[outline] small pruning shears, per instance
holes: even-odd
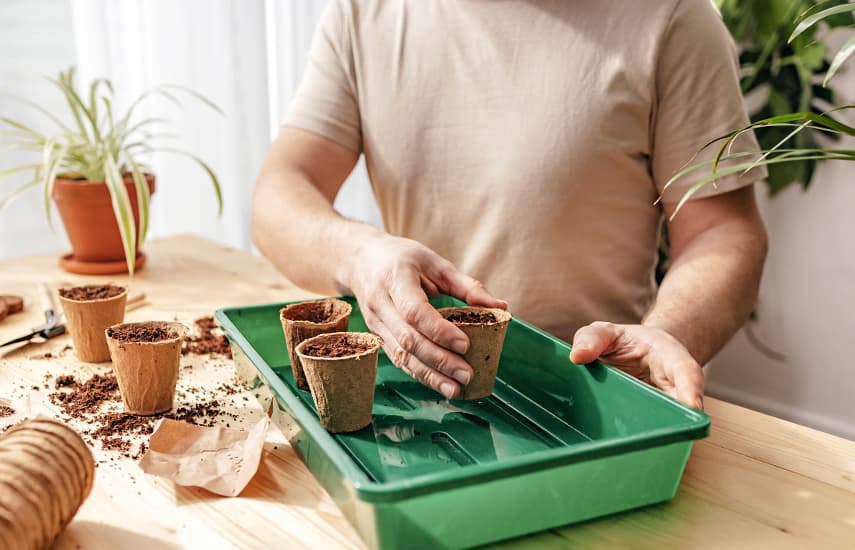
[[[45,323],[39,327],[33,328],[30,333],[0,344],[1,347],[23,342],[28,342],[37,336],[46,340],[63,334],[67,331],[65,324],[61,322],[61,314],[56,314],[56,307],[51,293],[46,284],[40,282],[39,287],[40,298],[44,311]]]

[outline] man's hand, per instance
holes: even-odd
[[[448,398],[455,398],[460,392],[460,384],[467,384],[473,376],[472,369],[460,355],[467,351],[469,344],[468,338],[460,329],[444,319],[428,302],[428,295],[450,294],[472,305],[505,309],[508,304],[491,296],[481,283],[457,270],[451,263],[416,241],[382,234],[364,243],[349,256],[340,278],[354,294],[358,301],[368,327],[383,339],[385,352],[395,365],[417,380],[435,389]]]
[[[609,364],[648,381],[667,394],[692,407],[703,410],[704,377],[700,366],[680,342],[662,329],[640,325],[621,325],[604,322],[596,322],[577,330],[569,360],[577,364],[587,364],[599,358]]]

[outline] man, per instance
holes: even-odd
[[[330,4],[317,31],[305,77],[259,177],[254,204],[254,239],[261,251],[296,284],[322,294],[351,293],[358,299],[370,329],[383,338],[385,351],[398,367],[451,399],[471,379],[471,369],[460,357],[468,345],[465,335],[430,308],[426,294],[449,293],[474,305],[505,308],[574,344],[570,360],[582,364],[598,358],[643,377],[690,406],[701,408],[704,382],[701,368],[743,323],[754,304],[767,243],[750,184],[764,176],[763,170],[725,178],[701,190],[669,223],[672,267],[657,290],[653,278],[660,222],[695,181],[684,178],[664,191],[664,186],[709,139],[746,124],[733,44],[710,0],[658,0],[577,2],[568,0],[334,0]],[[332,200],[362,153],[389,233],[345,219],[332,210]],[[733,152],[757,149],[751,135]]]

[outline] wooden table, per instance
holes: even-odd
[[[855,443],[707,397],[706,408],[712,419],[712,435],[694,446],[677,498],[670,502],[500,544],[504,548],[855,548]],[[238,498],[220,498],[201,489],[180,487],[141,472],[135,460],[95,449],[96,460],[115,459],[98,467],[93,492],[56,544],[57,549],[172,548],[363,548],[360,539],[281,434],[271,430],[257,476]],[[131,281],[132,292],[146,292],[148,304],[126,316],[131,320],[175,318],[187,322],[225,306],[291,300],[310,296],[292,285],[263,259],[194,237],[173,237],[148,243],[149,264]],[[56,255],[0,261],[0,292],[24,295],[28,309],[0,324],[0,342],[40,323],[36,284],[40,280],[55,286],[70,282],[126,282],[126,277],[81,278],[59,270]],[[43,382],[45,372],[81,374],[103,372],[106,367],[82,364],[70,353],[61,351],[70,341],[67,335],[39,344],[9,351],[0,350],[0,396],[10,396]],[[225,368],[202,360],[194,369],[215,377]],[[249,423],[262,414],[259,405],[235,410]],[[41,358],[48,350],[58,358]]]

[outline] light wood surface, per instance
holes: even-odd
[[[670,502],[498,544],[499,548],[855,548],[855,443],[710,398],[705,404],[712,419],[712,435],[694,446],[677,498]],[[363,548],[357,535],[278,430],[271,430],[257,476],[238,498],[219,497],[200,489],[179,487],[141,472],[135,460],[95,449],[96,460],[100,461],[92,494],[57,543],[58,549],[285,548]],[[310,298],[277,273],[265,260],[197,238],[184,236],[152,241],[147,245],[148,265],[131,282],[131,293],[146,293],[146,302],[127,314],[129,320],[176,319],[187,323],[220,307]],[[43,387],[45,373],[86,375],[106,372],[110,366],[81,364],[65,347],[71,342],[66,334],[45,343],[10,349],[0,348],[0,397],[21,398],[33,385]],[[79,277],[59,270],[56,255],[0,261],[0,293],[20,294],[26,299],[26,310],[0,323],[0,343],[42,323],[36,283],[43,281],[53,286],[79,282],[128,282],[122,277]],[[199,357],[182,360],[181,384],[214,384],[234,377],[232,362]],[[232,426],[250,426],[263,412],[253,399],[246,403],[239,394],[231,404],[240,417]]]

